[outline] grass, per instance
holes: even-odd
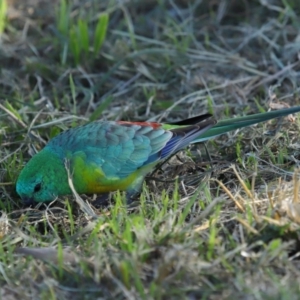
[[[90,61],[90,57],[94,61],[105,39],[108,25],[109,15],[106,13],[101,14],[98,18],[95,28],[91,29],[89,19],[85,17],[84,19],[78,18],[74,21],[71,15],[72,6],[64,0],[61,0],[57,10],[56,22],[57,34],[57,41],[61,49],[61,64],[65,65],[69,57],[71,57],[71,62],[77,66],[81,63],[85,63]],[[90,33],[92,30],[92,37],[90,42]]]
[[[96,299],[299,299],[299,173],[297,169],[299,156],[299,115],[272,121],[221,136],[203,145],[194,146],[176,155],[147,179],[138,204],[127,208],[123,193],[115,193],[110,206],[100,209],[93,208],[85,200],[89,197],[74,195],[42,207],[24,208],[15,190],[15,183],[20,171],[33,154],[42,149],[49,139],[67,128],[100,118],[110,120],[138,120],[173,121],[210,111],[219,119],[266,111],[299,104],[298,18],[299,8],[296,1],[219,1],[130,1],[85,1],[81,0],[48,2],[42,1],[4,1],[0,2],[1,43],[0,126],[0,299]]]

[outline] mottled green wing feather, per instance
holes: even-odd
[[[80,152],[84,152],[87,160],[87,164],[96,165],[100,167],[107,177],[113,177],[124,178],[131,174],[146,163],[151,156],[161,150],[172,136],[172,133],[160,128],[154,129],[149,126],[144,126],[128,124],[121,125],[115,122],[104,122],[98,121],[79,127],[67,130],[51,140],[47,146],[64,156],[68,153],[75,155]]]

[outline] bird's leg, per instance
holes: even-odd
[[[138,197],[140,193],[140,190],[137,190],[131,189],[126,191],[126,201],[127,205],[131,205],[135,200],[138,200]]]
[[[127,205],[131,205],[134,200],[138,200],[138,196],[140,193],[142,188],[143,180],[144,182],[144,177],[140,177],[136,179],[126,191],[126,201]]]

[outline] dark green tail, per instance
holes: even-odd
[[[223,120],[220,121],[215,125],[202,134],[191,143],[196,143],[205,141],[230,131],[249,126],[276,118],[282,117],[291,114],[295,113],[300,112],[300,106],[290,108],[273,111],[246,116],[242,117]]]

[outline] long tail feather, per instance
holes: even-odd
[[[184,148],[189,144],[193,142],[194,139],[200,135],[201,137],[201,135],[215,124],[216,124],[216,120],[211,119],[196,124],[194,125],[178,128],[171,130],[173,134],[172,138],[170,139],[166,145],[161,151],[161,157],[162,159]]]
[[[198,138],[194,139],[192,143],[196,143],[205,141],[220,135],[228,132],[234,130],[253,125],[258,123],[285,116],[291,114],[295,113],[300,112],[300,106],[295,107],[263,113],[255,114],[247,116],[237,118],[222,120],[199,136]]]
[[[213,116],[213,115],[210,114],[209,113],[201,115],[200,115],[186,119],[180,121],[168,123],[168,125],[176,125],[180,126],[187,125],[192,125],[197,124]]]

